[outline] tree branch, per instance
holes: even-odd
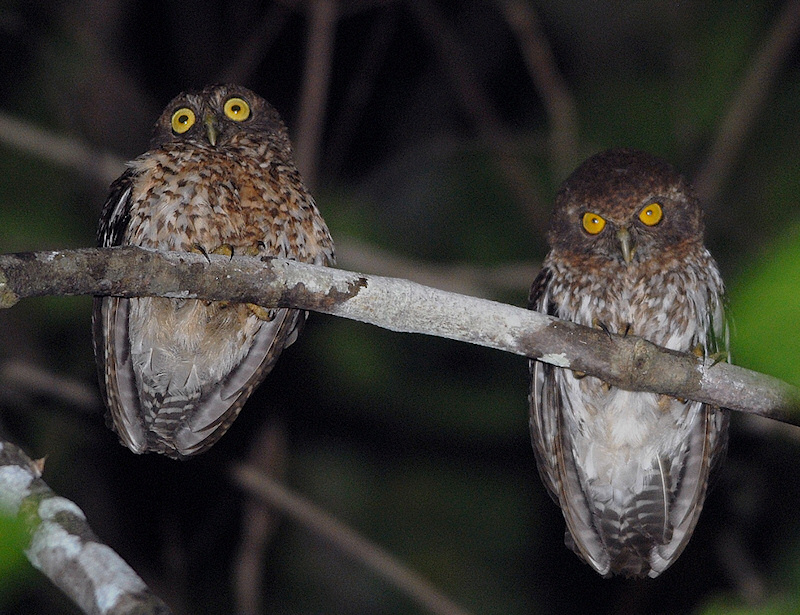
[[[698,173],[693,183],[700,201],[706,204],[706,211],[719,207],[719,191],[728,177],[741,150],[748,132],[769,95],[782,63],[794,48],[800,35],[800,0],[788,0],[749,67],[730,103],[718,130],[704,166]]]
[[[232,477],[240,487],[291,518],[354,559],[364,564],[375,573],[388,580],[429,612],[438,615],[468,615],[465,611],[417,574],[407,568],[388,553],[306,500],[292,493],[275,480],[251,466],[241,465],[233,468]]]
[[[83,294],[129,296],[147,295],[254,303],[265,306],[300,308],[360,321],[398,332],[432,335],[502,350],[589,374],[622,389],[647,391],[696,400],[800,426],[800,389],[772,377],[735,366],[665,349],[635,336],[619,336],[501,303],[438,290],[400,279],[372,276],[280,259],[240,257],[152,251],[131,247],[0,255],[0,307],[11,307],[22,297]]]
[[[23,517],[32,536],[25,554],[32,565],[43,573],[88,615],[169,615],[172,611],[150,591],[140,577],[109,547],[99,541],[90,528],[81,509],[71,501],[57,495],[41,478],[42,463],[32,461],[20,448],[8,442],[0,440],[0,514]]]

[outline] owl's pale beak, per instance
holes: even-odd
[[[617,231],[617,237],[620,242],[622,254],[626,263],[630,263],[635,252],[635,248],[633,240],[627,228],[623,227]]]
[[[209,142],[213,146],[217,145],[216,144],[219,133],[219,129],[213,115],[208,113],[203,117],[203,122]]]

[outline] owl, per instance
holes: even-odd
[[[100,220],[98,238],[100,247],[134,245],[154,250],[278,257],[321,265],[334,264],[334,246],[325,223],[298,173],[285,127],[274,108],[252,91],[233,85],[215,85],[198,92],[183,93],[172,100],[158,120],[149,151],[127,164],[127,170],[113,183]],[[268,309],[257,305],[184,299],[99,297],[94,300],[93,329],[100,384],[112,426],[123,444],[136,453],[154,451],[177,459],[205,451],[227,431],[250,394],[274,366],[282,350],[295,340],[307,314],[293,309]]]
[[[622,390],[593,377],[531,360],[530,427],[540,477],[566,519],[566,544],[602,576],[656,577],[674,562],[688,543],[701,511],[712,475],[719,469],[727,447],[728,411],[705,404],[652,393]],[[529,308],[552,316],[623,335],[638,335],[662,347],[703,356],[727,354],[727,330],[723,302],[723,283],[715,261],[704,246],[702,210],[688,183],[669,164],[647,153],[630,149],[614,149],[590,157],[566,180],[558,192],[548,236],[550,251],[531,289]]]

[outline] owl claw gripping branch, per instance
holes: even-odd
[[[561,508],[566,522],[566,543],[601,575],[657,576],[676,560],[689,541],[703,506],[710,478],[720,466],[727,444],[728,411],[704,404],[650,393],[621,390],[592,377],[574,378],[567,370],[531,360],[530,427],[540,475],[551,496]],[[667,348],[709,356],[728,352],[723,302],[723,284],[715,262],[703,244],[702,211],[689,185],[668,163],[636,150],[612,150],[592,156],[568,178],[558,193],[549,235],[551,249],[531,290],[530,308],[588,326],[600,321],[610,332],[635,334]]]
[[[133,245],[170,251],[277,256],[326,266],[334,263],[333,244],[325,223],[295,168],[287,132],[276,111],[255,93],[238,86],[220,85],[177,96],[159,118],[150,150],[130,163],[126,172],[113,183],[101,217],[98,236],[100,246]],[[196,300],[103,297],[95,299],[93,318],[95,349],[101,386],[113,427],[123,443],[136,453],[153,451],[177,458],[198,454],[213,445],[228,429],[252,391],[271,370],[282,350],[294,341],[307,314],[295,310]]]

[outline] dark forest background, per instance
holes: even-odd
[[[160,109],[179,91],[222,81],[240,82],[272,101],[288,123],[302,169],[336,241],[340,268],[394,276],[523,306],[545,248],[544,232],[556,187],[586,156],[611,146],[640,147],[667,158],[694,180],[706,206],[707,244],[719,262],[730,291],[735,362],[800,384],[800,51],[800,2],[650,2],[363,0],[322,2],[97,0],[85,2],[3,1],[0,13],[0,252],[91,246],[106,191],[124,161],[144,151]],[[243,460],[255,464],[385,548],[471,613],[792,613],[800,601],[800,430],[751,417],[734,416],[728,462],[684,555],[656,581],[602,580],[563,546],[563,519],[539,482],[527,429],[527,364],[523,358],[434,338],[402,335],[317,314],[213,450],[187,462],[131,454],[105,426],[96,383],[90,333],[90,297],[29,299],[0,314],[0,434],[46,462],[45,480],[83,508],[97,534],[124,557],[177,614],[256,612],[283,614],[422,613],[404,594],[289,519],[272,515],[234,484],[230,468]],[[78,613],[53,586],[27,563],[8,524],[0,525],[0,614]]]

